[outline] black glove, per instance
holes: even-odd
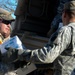
[[[18,58],[19,60],[24,61],[25,59],[25,61],[29,59],[31,54],[31,50],[26,49],[28,50],[20,50],[22,49],[18,50]]]
[[[10,47],[8,48],[4,48],[8,51],[2,55],[2,61],[6,63],[10,63],[16,61],[18,57],[18,50]]]
[[[31,50],[27,50],[17,49],[9,47],[8,48],[4,48],[7,50],[6,55],[6,56],[9,60],[10,61],[15,61],[17,58],[17,60],[21,60],[21,61],[25,60],[26,56],[31,53]]]

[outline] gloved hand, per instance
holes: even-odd
[[[19,60],[24,61],[25,60],[26,62],[26,58],[28,60],[29,59],[31,54],[31,50],[27,49],[28,50],[20,50],[22,49],[18,50],[18,58]]]
[[[10,63],[15,61],[18,57],[18,50],[10,47],[8,48],[4,48],[9,51],[7,51],[7,52],[2,55],[2,61],[6,63]]]
[[[17,60],[21,60],[21,61],[25,60],[25,57],[32,52],[30,51],[32,50],[26,50],[18,49],[10,47],[6,48],[5,47],[6,51],[7,49],[6,56],[9,60],[10,61],[15,61],[17,58]]]

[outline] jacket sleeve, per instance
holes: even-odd
[[[62,28],[59,32],[56,38],[51,44],[50,40],[49,43],[47,45],[40,49],[36,49],[31,51],[31,54],[28,54],[26,57],[25,55],[25,60],[28,61],[36,63],[52,63],[65,49],[67,49],[71,41],[71,28],[69,27],[62,27]]]

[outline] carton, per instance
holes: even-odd
[[[6,41],[2,44],[0,45],[0,49],[2,54],[6,52],[7,50],[6,51],[5,47],[10,47],[19,49],[23,49],[22,43],[19,38],[18,36],[15,36]]]

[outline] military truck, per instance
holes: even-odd
[[[48,39],[47,34],[50,29],[51,23],[53,19],[57,13],[56,10],[57,12],[57,7],[59,3],[59,0],[18,0],[17,9],[16,7],[15,16],[16,16],[15,27],[13,31],[13,35],[18,35],[22,41],[26,48],[33,49],[40,48],[42,47],[48,42],[49,38]],[[51,73],[46,72],[48,73],[46,75],[50,74],[49,75],[53,74],[50,72],[52,72],[50,68],[49,70],[49,68],[47,65],[47,69],[43,69],[45,68],[41,65],[40,64],[39,69],[41,69],[42,72],[39,71],[38,74],[36,71],[36,75],[39,74],[39,75],[41,74],[45,75],[44,71],[45,72],[48,71]]]

